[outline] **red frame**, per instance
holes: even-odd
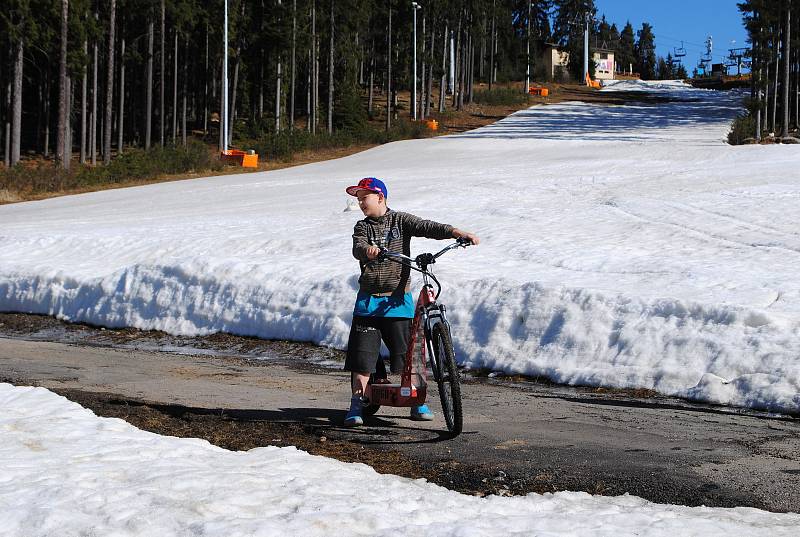
[[[425,339],[425,328],[423,324],[427,309],[435,303],[435,296],[431,285],[424,285],[420,292],[415,305],[415,315],[412,322],[409,344],[406,353],[400,384],[392,384],[386,379],[379,379],[368,387],[368,398],[371,404],[398,407],[410,407],[423,405],[426,399],[427,391],[427,361]],[[414,367],[415,352],[421,353],[419,362],[421,366],[417,372]]]

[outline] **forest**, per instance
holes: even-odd
[[[789,135],[800,129],[800,49],[798,41],[800,33],[796,2],[789,0],[748,0],[737,5],[743,16],[751,51],[751,65],[752,81],[750,95],[746,103],[747,113],[735,123],[729,139],[733,143],[742,143],[746,141],[760,142],[766,140],[793,143],[797,137]]]
[[[461,109],[485,92],[516,91],[525,95],[529,80],[547,82],[548,75],[538,59],[545,43],[555,43],[571,52],[567,77],[582,81],[583,26],[590,24],[590,47],[615,49],[618,63],[648,78],[673,78],[687,74],[673,70],[673,62],[656,57],[654,28],[646,22],[636,32],[629,22],[620,29],[599,14],[591,0],[228,0],[227,62],[228,96],[228,146],[259,148],[268,158],[316,144],[369,140],[378,143],[419,134],[416,120]],[[6,169],[25,161],[53,163],[57,169],[100,167],[133,152],[107,178],[130,168],[163,165],[163,173],[197,166],[191,161],[208,159],[209,148],[223,147],[223,34],[226,3],[222,0],[5,0],[0,19],[0,145]]]

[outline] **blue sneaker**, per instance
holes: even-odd
[[[433,414],[427,405],[423,405],[414,407],[411,408],[410,416],[412,420],[419,421],[432,421],[434,418]]]
[[[346,415],[343,426],[352,427],[363,425],[362,411],[363,405],[363,401],[362,397],[356,395],[351,398],[351,405],[349,410]]]

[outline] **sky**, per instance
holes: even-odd
[[[738,0],[660,0],[656,1],[626,0],[595,0],[598,16],[605,14],[608,23],[616,23],[621,32],[627,20],[631,22],[635,30],[641,29],[642,22],[648,22],[653,26],[656,39],[657,55],[664,56],[673,51],[673,47],[680,47],[683,40],[687,55],[683,62],[690,74],[705,51],[705,41],[710,34],[713,38],[714,62],[722,62],[728,54],[728,49],[747,46],[741,15],[737,7]]]

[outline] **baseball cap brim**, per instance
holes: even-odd
[[[362,190],[382,194],[383,192],[378,188],[370,188],[358,185],[354,185],[346,188],[346,193],[352,196],[357,196],[357,193]]]

